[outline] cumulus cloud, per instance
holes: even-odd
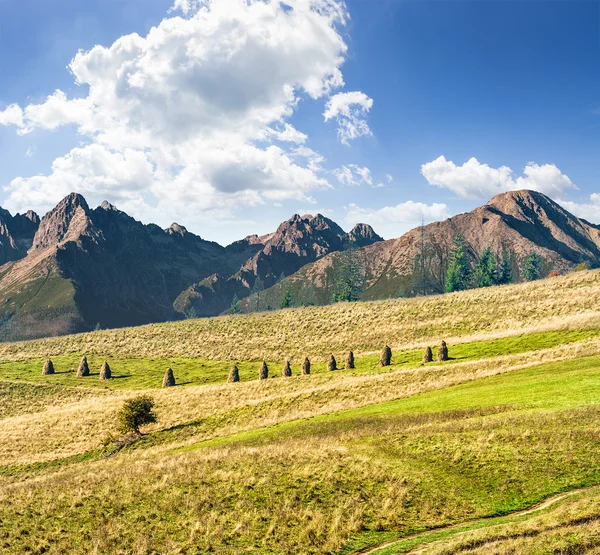
[[[373,105],[373,100],[361,91],[354,91],[353,92],[339,93],[331,97],[326,106],[324,117],[326,122],[334,118],[337,122],[338,128],[338,138],[344,145],[349,145],[350,141],[358,138],[362,136],[368,136],[373,135],[366,120],[366,117]]]
[[[561,195],[567,190],[576,188],[569,178],[565,175],[553,164],[539,165],[533,162],[528,163],[523,171],[523,175],[515,178],[513,170],[507,166],[496,168],[480,163],[476,158],[472,158],[460,166],[442,156],[435,160],[422,165],[421,172],[430,184],[449,189],[460,197],[478,199],[486,199],[494,195],[511,190],[526,189],[536,190],[548,195]]]
[[[347,16],[343,2],[336,0],[289,0],[284,4],[275,1],[249,0],[177,0],[173,8],[181,14],[167,17],[144,37],[137,34],[123,36],[109,46],[99,46],[77,53],[68,67],[85,94],[74,98],[57,89],[42,102],[22,107],[13,104],[0,113],[0,124],[15,126],[21,135],[40,129],[51,130],[68,125],[73,126],[89,146],[75,149],[55,161],[49,174],[14,180],[8,187],[10,194],[7,205],[10,209],[48,208],[67,187],[95,196],[120,194],[140,201],[134,214],[193,212],[199,210],[229,213],[237,207],[273,200],[296,199],[312,200],[311,191],[330,186],[321,172],[322,157],[299,150],[309,138],[286,121],[298,109],[300,98],[317,99],[329,95],[344,84],[341,68],[348,49],[339,31]]]
[[[448,207],[444,204],[435,203],[430,205],[424,203],[408,201],[394,206],[389,206],[378,209],[362,208],[355,204],[351,204],[347,207],[345,219],[351,225],[358,223],[368,223],[379,233],[388,238],[398,236],[414,227],[422,221],[429,222],[442,220],[448,218]]]
[[[373,185],[373,180],[371,174],[370,169],[366,167],[361,167],[354,164],[349,164],[336,169],[332,171],[338,182],[344,186],[359,186],[362,184]]]
[[[593,223],[600,224],[600,193],[594,193],[590,195],[588,203],[578,203],[569,201],[559,200],[558,201],[564,208],[576,216],[583,218]]]

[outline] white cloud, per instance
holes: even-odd
[[[577,203],[569,201],[559,200],[558,201],[564,208],[576,216],[583,218],[593,223],[600,223],[600,193],[594,193],[590,195],[589,203]]]
[[[349,164],[336,169],[332,171],[338,182],[344,186],[359,186],[362,184],[373,185],[373,180],[369,168],[360,166],[353,164]]]
[[[35,155],[36,151],[37,150],[35,146],[32,145],[28,147],[25,154],[26,157],[31,158]]]
[[[385,177],[388,183],[390,183],[394,180],[393,179],[392,175],[388,173],[388,174],[385,175]]]
[[[319,99],[345,84],[340,69],[348,49],[338,30],[345,21],[346,13],[341,0],[289,0],[285,3],[257,0],[177,0],[174,7],[186,16],[166,18],[144,37],[134,34],[121,37],[109,47],[99,46],[75,56],[69,67],[84,96],[70,99],[63,91],[56,91],[39,104],[22,107],[12,105],[0,113],[0,124],[16,126],[20,134],[72,124],[89,146],[75,150],[56,160],[49,175],[15,179],[8,187],[10,194],[7,206],[17,210],[33,207],[44,210],[53,204],[67,187],[92,195],[136,197],[140,204],[133,208],[135,216],[184,212],[198,219],[198,210],[228,214],[237,207],[287,199],[310,199],[311,190],[330,186],[320,172],[322,159],[317,152],[305,157],[297,147],[308,139],[286,120],[298,109],[300,98]],[[143,166],[144,172],[138,183],[127,179]],[[280,147],[269,144],[272,138],[285,144]]]
[[[339,93],[331,97],[326,106],[324,114],[325,121],[335,118],[338,125],[338,137],[343,144],[348,145],[350,141],[358,138],[362,136],[370,136],[372,133],[365,118],[373,105],[373,100],[362,92],[354,91],[355,92]]]
[[[350,204],[347,209],[345,220],[351,225],[358,223],[368,223],[379,233],[387,238],[396,237],[413,228],[423,220],[427,222],[442,220],[448,218],[448,207],[444,204],[435,203],[430,205],[423,203],[409,201],[393,206],[389,206],[378,209],[361,208],[355,204]]]
[[[0,125],[8,126],[12,125],[20,127],[23,125],[23,112],[19,105],[14,104],[10,104],[4,111],[0,111]]]
[[[559,195],[570,189],[576,189],[575,184],[553,164],[539,165],[533,162],[528,163],[523,171],[523,175],[515,179],[513,170],[506,166],[494,168],[480,162],[475,158],[471,158],[461,166],[457,166],[454,162],[446,160],[445,156],[441,156],[435,160],[422,165],[421,172],[430,184],[449,189],[461,197],[470,198],[487,199],[494,195],[511,190],[526,189],[531,189],[550,195]]]

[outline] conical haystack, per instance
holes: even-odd
[[[429,363],[433,361],[433,356],[431,347],[428,346],[425,350],[423,356],[422,361],[424,364]]]
[[[346,358],[345,368],[348,369],[354,369],[355,367],[354,355],[352,351],[350,352],[349,352]]]
[[[392,355],[392,351],[390,347],[386,345],[383,350],[380,357],[380,367],[385,367],[390,366],[391,362]]]
[[[333,354],[332,354],[328,362],[328,366],[327,367],[329,371],[333,371],[337,370],[337,363],[335,358]]]
[[[231,369],[229,375],[228,379],[228,383],[235,383],[240,382],[240,380],[239,371],[237,365],[234,364]]]
[[[80,364],[77,373],[77,377],[86,377],[90,375],[90,372],[88,364],[87,357],[83,356],[80,362]]]
[[[43,367],[43,370],[42,375],[51,375],[55,374],[55,370],[52,362],[49,358],[45,363]]]
[[[437,356],[437,360],[441,362],[441,361],[445,361],[449,360],[448,353],[448,349],[447,345],[445,341],[441,341],[441,343],[438,349]]]
[[[169,367],[166,372],[163,379],[162,386],[163,388],[168,387],[172,387],[176,385],[176,382],[172,368]]]
[[[262,380],[268,379],[268,368],[267,363],[263,361],[259,371],[259,379]]]
[[[289,361],[286,361],[286,362],[282,369],[282,376],[285,377],[291,377],[292,375],[292,371],[291,366]]]
[[[106,361],[105,361],[102,366],[100,372],[100,380],[107,380],[111,379],[112,375],[110,367]]]
[[[302,374],[305,375],[310,375],[311,368],[311,364],[309,359],[310,358],[306,357],[303,363],[302,368]]]

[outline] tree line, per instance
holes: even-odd
[[[451,292],[511,283],[514,281],[513,270],[513,264],[514,254],[504,248],[500,256],[496,256],[490,247],[485,248],[473,266],[469,256],[467,243],[460,231],[455,238],[448,262],[445,283],[445,292]],[[533,281],[542,278],[543,257],[533,250],[524,258],[521,276],[524,281]]]

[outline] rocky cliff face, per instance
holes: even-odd
[[[185,290],[176,300],[174,306],[181,313],[202,316],[216,315],[230,308],[234,298],[242,299],[253,293],[272,286],[284,277],[294,273],[307,263],[317,260],[332,252],[340,251],[355,245],[363,246],[382,240],[367,224],[359,224],[348,234],[333,221],[321,215],[322,214],[300,216],[296,215],[279,226],[275,233],[263,237],[251,236],[228,247],[233,253],[245,249],[249,253],[255,250],[238,272],[231,276],[215,274]]]
[[[32,211],[28,211],[25,215],[17,214],[13,216],[6,210],[0,208],[0,265],[10,261],[18,260],[26,256],[27,252],[31,247],[40,222],[39,216]]]
[[[454,239],[459,231],[465,237],[471,257],[475,260],[487,246],[499,255],[506,249],[513,257],[514,274],[518,281],[523,258],[534,250],[544,258],[546,270],[565,271],[579,263],[586,262],[593,266],[600,266],[600,228],[574,216],[543,194],[524,190],[498,195],[482,206],[472,211],[410,231],[400,238],[378,242],[355,251],[356,263],[360,266],[364,283],[363,299],[370,300],[400,296],[408,296],[443,292],[448,259]],[[283,290],[288,287],[295,291],[299,303],[307,295],[311,303],[324,304],[330,303],[336,278],[345,261],[341,253],[332,253],[304,267],[281,283],[262,293],[260,303],[254,296],[241,305],[244,310],[277,306]]]

